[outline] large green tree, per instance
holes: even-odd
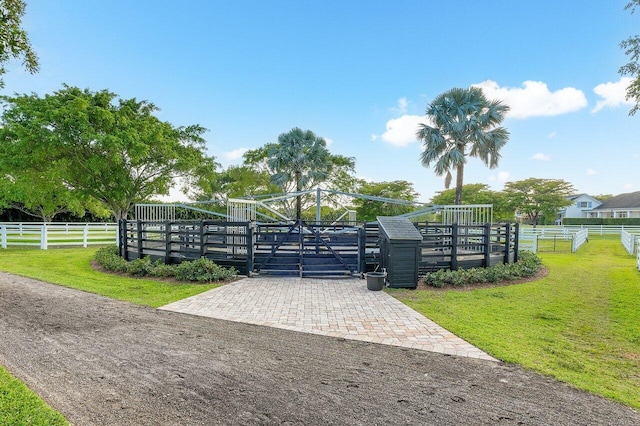
[[[510,204],[514,209],[522,214],[534,225],[538,225],[543,217],[546,222],[552,223],[557,217],[560,210],[573,202],[566,198],[576,192],[572,184],[561,179],[528,178],[528,179],[512,182],[505,183],[504,191]]]
[[[5,64],[12,60],[21,60],[24,66],[29,72],[34,73],[38,71],[39,66],[38,59],[30,44],[27,33],[22,28],[22,18],[25,12],[25,4],[24,0],[0,0],[0,76],[6,73]],[[0,87],[4,87],[4,82],[0,77]]]
[[[25,157],[20,160],[28,164],[32,160],[41,168],[43,159],[62,172],[61,179],[65,187],[88,199],[98,200],[110,209],[116,219],[126,218],[134,203],[168,193],[176,178],[181,178],[186,185],[193,179],[192,171],[214,166],[213,158],[206,157],[202,135],[205,130],[201,126],[175,127],[153,115],[158,110],[152,103],[130,99],[121,99],[107,90],[95,92],[65,85],[61,90],[43,97],[34,94],[3,98],[5,103],[0,132],[0,142],[3,146],[2,152],[22,152]],[[7,176],[15,166],[15,160],[5,155],[0,161],[0,173]]]
[[[17,169],[12,173],[0,178],[0,202],[5,207],[12,208],[39,219],[44,222],[50,222],[58,215],[62,213],[70,213],[76,216],[83,216],[86,210],[84,202],[75,192],[64,185],[59,174],[60,170],[53,168],[43,171],[28,169]]]
[[[244,156],[246,164],[266,173],[271,177],[271,181],[284,192],[299,192],[313,188],[320,185],[331,187],[333,182],[337,182],[353,171],[355,164],[354,159],[330,153],[325,139],[315,135],[312,131],[294,128],[288,132],[280,134],[276,143],[269,143],[260,148],[246,152]],[[300,221],[302,209],[302,197],[298,194],[295,205],[295,218]],[[285,209],[290,210],[290,206],[286,205]]]
[[[356,210],[358,220],[375,221],[378,216],[394,216],[410,212],[416,209],[418,193],[414,189],[412,183],[402,180],[397,180],[390,182],[371,182],[361,181],[358,189],[358,193],[370,196],[406,201],[406,204],[400,204],[388,201],[382,201],[369,199],[357,198],[353,200]]]
[[[270,194],[278,192],[279,188],[272,183],[270,177],[266,172],[257,170],[246,165],[234,166],[233,165],[222,171],[212,173],[207,176],[201,175],[194,194],[196,199],[201,200],[213,200],[225,202],[230,198],[245,198],[259,195]]]
[[[634,35],[625,40],[620,43],[621,48],[624,49],[625,53],[629,58],[629,62],[621,67],[620,66],[619,73],[624,76],[629,76],[633,78],[632,82],[627,89],[627,100],[635,100],[635,104],[630,111],[628,115],[634,115],[640,107],[640,35]],[[632,0],[626,5],[625,10],[631,10],[632,15],[634,13],[637,7],[640,7],[640,0]]]
[[[508,130],[500,126],[509,108],[500,101],[487,99],[480,88],[472,87],[467,89],[454,88],[436,97],[426,109],[426,115],[433,125],[420,124],[416,137],[424,144],[424,150],[421,155],[421,163],[426,167],[433,165],[436,175],[445,176],[445,187],[448,189],[452,170],[456,171],[456,196],[453,204],[459,205],[462,201],[462,190],[464,179],[464,168],[468,157],[478,158],[491,169],[497,167],[500,157],[500,149],[507,143],[509,136]]]
[[[514,217],[514,210],[510,205],[503,192],[490,190],[488,185],[479,183],[474,184],[467,184],[463,185],[462,194],[463,204],[493,204],[493,221],[513,221]],[[434,205],[450,205],[455,203],[455,189],[448,189],[446,190],[437,192],[431,201]]]

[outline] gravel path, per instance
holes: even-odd
[[[396,424],[473,425],[635,425],[640,424],[640,413],[522,369],[499,363],[232,322],[146,308],[21,277],[0,273],[0,363],[76,425],[112,425],[319,424],[382,425]]]

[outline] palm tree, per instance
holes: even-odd
[[[272,182],[282,187],[288,182],[295,181],[295,188],[298,193],[304,189],[309,183],[322,181],[327,179],[333,167],[333,157],[326,147],[326,141],[309,130],[304,131],[296,127],[290,131],[279,135],[277,144],[269,144],[267,165],[275,172],[272,176]],[[299,193],[296,198],[296,220],[301,220],[301,196]]]
[[[468,89],[454,88],[436,97],[426,110],[426,114],[433,124],[434,127],[421,123],[416,135],[424,145],[424,150],[421,154],[421,161],[424,167],[430,167],[433,163],[436,175],[441,176],[445,175],[445,188],[450,186],[452,169],[456,169],[456,188],[455,205],[461,204],[464,175],[464,168],[468,156],[478,158],[491,169],[496,167],[500,158],[500,149],[508,142],[509,132],[499,125],[504,119],[509,107],[496,100],[489,101],[480,88],[472,87]]]

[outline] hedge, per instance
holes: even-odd
[[[619,225],[630,226],[640,226],[640,218],[563,218],[563,225],[614,225],[621,226]]]

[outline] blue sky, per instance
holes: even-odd
[[[618,43],[640,31],[640,12],[633,15],[623,9],[628,0],[589,1],[565,0],[514,1],[338,0],[314,1],[275,0],[267,1],[28,0],[24,25],[41,62],[41,72],[32,76],[13,63],[5,77],[4,94],[37,92],[42,95],[60,89],[63,83],[93,90],[109,89],[122,97],[150,100],[161,109],[159,117],[176,125],[199,124],[209,129],[206,135],[208,150],[222,165],[240,164],[242,151],[276,141],[278,135],[295,127],[309,129],[328,140],[331,152],[356,158],[357,176],[374,181],[409,180],[425,202],[443,188],[443,180],[419,163],[420,145],[413,136],[430,100],[452,87],[480,85],[491,99],[502,99],[513,109],[503,124],[512,133],[497,169],[489,170],[476,159],[469,159],[464,183],[485,183],[499,191],[505,182],[535,177],[564,179],[572,183],[578,192],[616,194],[640,190],[640,116],[628,117],[630,105],[624,101],[625,82],[616,71],[628,60]]]

